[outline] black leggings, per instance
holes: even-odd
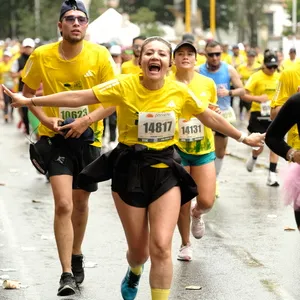
[[[28,136],[30,133],[29,121],[28,116],[28,108],[26,107],[21,107],[22,115],[22,120],[25,126],[25,132]]]
[[[11,103],[11,98],[7,95],[4,93],[3,92],[4,100],[4,108],[3,110],[5,115],[7,115],[9,111],[9,107]],[[11,116],[13,112],[13,107],[11,107]]]

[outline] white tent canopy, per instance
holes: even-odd
[[[113,41],[118,43],[124,46],[128,46],[132,45],[132,39],[140,34],[140,28],[136,25],[132,23],[112,8],[110,8],[106,11],[91,23],[88,28],[87,33],[90,41],[97,43],[108,43]]]

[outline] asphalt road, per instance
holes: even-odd
[[[173,245],[174,277],[170,300],[296,300],[300,299],[299,273],[300,259],[300,247],[299,233],[295,231],[284,231],[285,227],[296,228],[292,208],[283,206],[280,196],[280,188],[266,187],[267,171],[264,167],[267,154],[260,158],[261,165],[250,174],[245,170],[244,161],[251,151],[233,140],[229,146],[230,155],[226,157],[221,175],[219,179],[220,195],[213,209],[205,217],[207,232],[202,240],[193,240],[194,258],[190,263],[176,261],[176,257],[180,244],[179,233],[175,233]],[[60,269],[53,232],[53,201],[50,187],[43,176],[38,175],[28,160],[28,146],[14,124],[0,124],[0,277],[6,275],[11,279],[20,281],[22,285],[20,290],[5,290],[0,287],[0,300],[51,300],[60,299],[56,295],[60,273]],[[99,184],[99,191],[93,194],[90,200],[90,216],[83,249],[85,257],[86,270],[86,279],[81,289],[75,296],[62,298],[70,300],[117,300],[122,299],[119,290],[120,283],[127,269],[125,256],[126,246],[125,238],[110,193],[110,182]],[[150,292],[148,284],[149,264],[147,262],[143,276],[137,300],[150,300]],[[186,286],[200,286],[200,290],[186,290]],[[285,164],[281,162],[280,167]]]

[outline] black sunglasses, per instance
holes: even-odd
[[[214,53],[207,53],[207,56],[212,57],[217,56],[215,57],[219,57],[221,54],[221,52],[216,52]]]
[[[66,21],[66,22],[70,24],[74,24],[77,18],[79,24],[82,25],[86,25],[88,22],[88,18],[84,16],[66,16],[62,18]]]
[[[267,68],[271,70],[272,69],[276,69],[279,67],[277,65],[274,65],[270,66],[266,66]]]
[[[133,44],[133,48],[135,49],[139,49],[143,46],[137,44]]]

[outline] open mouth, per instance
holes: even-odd
[[[159,72],[161,70],[161,66],[160,65],[155,63],[151,63],[148,68],[150,72]]]

